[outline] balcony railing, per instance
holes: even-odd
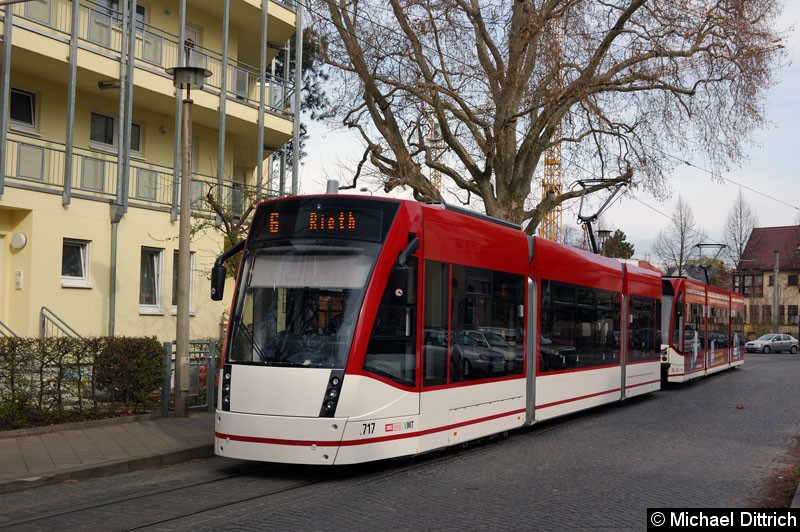
[[[119,56],[122,45],[122,28],[121,13],[98,6],[80,5],[78,37],[81,42],[87,43],[104,52],[109,51]],[[136,59],[145,64],[154,66],[156,72],[165,76],[162,69],[177,66],[182,49],[177,36],[157,27],[137,21],[135,52]],[[68,0],[45,0],[45,2],[31,2],[12,5],[15,16],[45,27],[66,37],[71,36],[71,18],[72,2]],[[229,57],[225,93],[227,97],[253,107],[258,106],[260,91],[258,69]],[[265,81],[267,88],[267,99],[265,104],[271,111],[283,115],[290,115],[293,111],[293,81],[268,74]],[[213,75],[205,81],[207,86],[221,91],[222,79],[222,53],[195,44],[191,60],[192,66],[201,66],[211,71]],[[293,8],[293,2],[283,2]]]
[[[66,150],[64,145],[11,133],[7,141],[7,147],[5,175],[7,184],[61,194],[65,188],[64,173]],[[118,165],[116,154],[93,149],[75,147],[73,151],[72,191],[90,199],[110,201],[116,198]],[[171,208],[173,199],[173,168],[132,160],[130,166],[128,198],[145,207],[160,209]],[[190,188],[193,214],[210,216],[214,214],[205,199],[210,188],[219,184],[215,176],[193,173]],[[250,185],[223,181],[221,191],[222,203],[234,215],[243,213],[248,196],[253,196],[254,188]],[[275,195],[275,191],[263,189],[262,193],[266,197]]]

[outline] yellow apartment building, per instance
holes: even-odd
[[[162,342],[176,339],[176,291],[181,153],[187,144],[180,138],[183,91],[175,89],[168,67],[197,66],[209,70],[203,89],[192,90],[191,189],[193,219],[214,216],[203,199],[209,190],[234,210],[240,207],[245,189],[257,190],[261,198],[280,192],[267,164],[294,136],[297,100],[287,72],[276,72],[275,57],[286,57],[299,20],[295,0],[223,0],[28,0],[0,6],[0,227],[0,332],[5,335],[37,336],[56,324],[83,336],[157,336]],[[208,272],[225,245],[222,233],[212,229],[193,236],[191,246],[190,338],[216,337],[230,301],[230,286],[222,303],[210,300]]]

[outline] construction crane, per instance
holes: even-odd
[[[552,137],[556,142],[551,144],[545,151],[543,176],[541,184],[541,198],[544,199],[548,194],[561,195],[563,187],[562,170],[562,154],[560,140],[563,133],[560,120],[554,129]],[[547,55],[546,60],[549,69],[555,69],[556,75],[548,92],[552,93],[563,84],[560,69],[561,57],[563,53],[564,37],[563,17],[555,17],[548,22],[546,29],[551,41],[550,45],[545,47]],[[549,211],[545,212],[539,228],[539,236],[554,241],[562,241],[562,223],[563,213],[561,203]]]

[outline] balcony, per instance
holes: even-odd
[[[61,195],[65,188],[64,172],[66,153],[65,145],[11,133],[8,138],[5,171],[7,184],[14,187]],[[76,147],[73,151],[72,161],[71,190],[74,197],[111,202],[117,197],[117,157],[102,151]],[[128,193],[130,203],[143,208],[165,211],[171,210],[173,200],[173,168],[131,160]],[[217,185],[217,177],[193,173],[190,186],[193,216],[214,216],[213,212],[205,200],[206,194]],[[243,212],[247,196],[255,192],[253,186],[227,181],[222,184],[221,202],[234,216]],[[262,196],[271,197],[277,195],[277,191],[262,189]]]
[[[118,63],[123,40],[121,14],[105,8],[80,5],[79,12],[78,37],[81,50],[91,51],[103,57],[110,57]],[[68,0],[51,0],[47,3],[36,2],[12,5],[15,24],[40,37],[47,37],[65,47],[71,34],[72,2]],[[137,60],[137,68],[148,70],[171,81],[163,69],[178,65],[181,49],[178,36],[157,27],[138,22],[136,30],[135,56]],[[229,57],[224,92],[227,98],[257,110],[260,94],[260,79],[257,68]],[[293,113],[293,80],[285,80],[279,75],[269,75],[264,81],[267,88],[266,108],[272,113],[291,121]],[[222,92],[223,59],[221,52],[198,46],[193,50],[192,66],[201,66],[211,71],[212,75],[206,82],[206,86],[216,92]],[[41,48],[61,62],[64,55],[50,44]],[[294,8],[294,2],[280,2],[287,7]]]

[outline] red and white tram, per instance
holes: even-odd
[[[663,369],[667,382],[685,382],[744,364],[744,298],[741,294],[729,292],[684,278],[663,278],[663,324],[665,352],[662,357]]]
[[[449,206],[358,196],[328,195],[287,198],[264,202],[257,208],[246,243],[219,258],[212,276],[212,297],[220,299],[223,280],[222,259],[244,248],[225,346],[216,422],[215,453],[221,456],[262,461],[310,464],[349,464],[416,454],[455,445],[591,407],[658,390],[661,382],[661,278],[658,273],[527,235],[513,225]]]

